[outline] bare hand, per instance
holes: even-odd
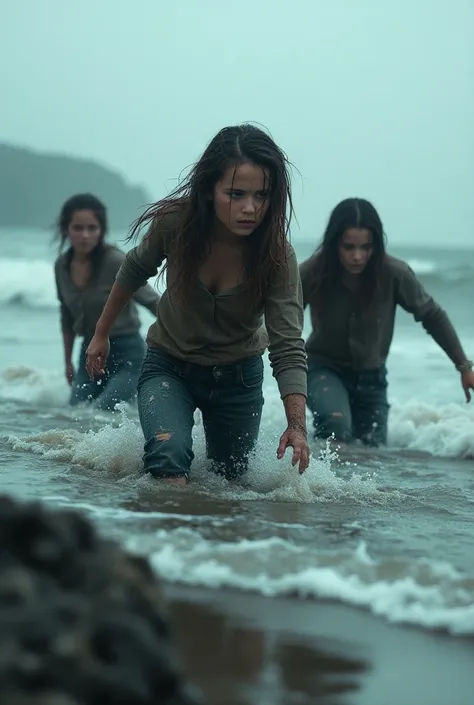
[[[104,375],[106,362],[110,351],[110,343],[108,337],[99,336],[95,334],[90,342],[86,352],[86,369],[91,380],[94,380],[94,377]]]
[[[466,397],[466,401],[468,404],[471,400],[471,390],[474,390],[474,371],[466,371],[461,374],[461,383]]]
[[[69,386],[71,386],[73,382],[75,374],[75,371],[73,366],[71,362],[66,364],[65,371],[65,375]]]
[[[277,451],[277,458],[280,459],[284,457],[287,447],[290,446],[293,448],[292,464],[294,466],[299,462],[299,473],[302,474],[307,468],[309,464],[309,459],[310,453],[306,435],[303,431],[291,428],[287,428],[281,437]]]

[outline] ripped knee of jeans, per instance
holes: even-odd
[[[352,429],[351,420],[347,418],[343,412],[337,410],[321,416],[315,415],[314,424],[316,437],[323,438],[328,438],[333,435],[337,441],[341,441],[348,442],[352,437]]]
[[[172,437],[172,433],[170,432],[158,432],[155,434],[155,438],[157,441],[164,442],[169,441]]]

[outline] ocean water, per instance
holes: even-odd
[[[310,469],[300,478],[288,459],[276,460],[277,439],[285,427],[284,412],[267,362],[265,382],[265,405],[260,442],[244,487],[229,484],[207,471],[199,414],[194,428],[196,454],[191,483],[186,489],[155,483],[141,471],[142,438],[135,408],[124,405],[116,414],[68,408],[52,264],[56,255],[44,231],[4,231],[0,231],[0,458],[1,490],[22,498],[39,498],[53,506],[77,507],[133,549],[149,555],[158,574],[166,580],[215,588],[231,587],[268,596],[292,595],[301,600],[328,598],[364,609],[387,621],[415,625],[425,630],[441,629],[453,635],[474,635],[474,402],[467,406],[455,369],[424,330],[400,309],[388,365],[391,409],[387,450],[331,452],[324,444],[314,445]],[[408,260],[430,292],[447,309],[468,353],[474,355],[474,328],[471,305],[474,287],[472,251],[423,249],[414,247],[392,248],[391,252]],[[301,261],[313,250],[312,242],[294,242]],[[148,312],[141,310],[144,334],[152,319]]]

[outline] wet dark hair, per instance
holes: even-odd
[[[4,496],[0,500],[0,688],[2,703],[75,703],[79,704],[112,703],[119,705],[153,705],[157,703],[180,705],[202,705],[200,694],[192,692],[184,681],[182,668],[176,652],[158,581],[146,559],[127,553],[118,543],[100,536],[90,521],[76,512],[69,510],[54,511],[36,502],[21,503]]]
[[[289,170],[290,164],[285,153],[278,147],[272,138],[261,129],[249,124],[222,128],[208,145],[201,157],[191,168],[188,174],[169,196],[150,206],[141,217],[135,221],[128,239],[132,239],[144,225],[157,224],[167,214],[174,211],[178,217],[173,245],[176,265],[174,280],[170,287],[181,301],[187,300],[199,267],[208,255],[211,245],[214,205],[210,199],[215,185],[223,176],[227,168],[250,162],[268,171],[269,206],[263,220],[253,233],[246,238],[245,261],[246,278],[250,301],[258,303],[264,297],[268,284],[287,267],[288,237],[293,208]]]
[[[357,228],[366,229],[372,234],[373,250],[372,255],[366,267],[360,276],[363,285],[362,291],[366,304],[370,305],[375,298],[380,284],[383,263],[385,258],[385,235],[381,219],[376,209],[368,200],[360,198],[350,198],[340,202],[334,209],[331,214],[321,243],[316,250],[311,261],[311,273],[307,299],[318,309],[322,309],[326,297],[334,281],[340,277],[342,270],[338,249],[341,237],[350,228]]]
[[[79,211],[88,210],[92,211],[100,226],[101,236],[96,248],[92,251],[91,256],[93,274],[94,276],[102,260],[104,249],[104,241],[108,231],[107,207],[95,196],[89,193],[84,193],[72,196],[64,203],[62,207],[56,223],[56,229],[54,239],[59,241],[59,252],[63,251],[64,247],[68,240],[67,230],[75,212]],[[73,255],[73,249],[69,248],[66,255],[67,266],[69,266]]]

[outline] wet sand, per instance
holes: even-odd
[[[220,591],[165,585],[165,591],[177,639],[189,678],[204,690],[207,705],[293,705],[410,705],[469,705],[473,702],[474,680],[474,640],[389,624],[363,611],[332,603],[263,597],[231,591]]]

